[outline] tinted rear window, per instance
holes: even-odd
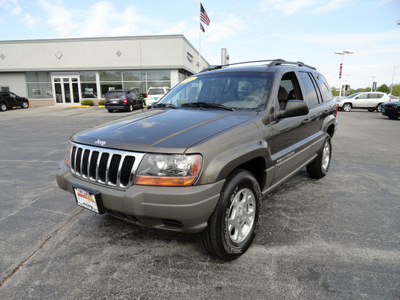
[[[154,89],[150,89],[148,93],[150,95],[157,95],[164,94],[164,89],[162,88],[158,88]]]
[[[124,93],[120,91],[110,91],[112,92],[108,92],[107,95],[108,98],[124,98]]]

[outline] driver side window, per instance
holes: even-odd
[[[298,81],[296,76],[294,72],[289,72],[284,74],[281,80],[278,92],[278,98],[279,108],[280,110],[284,110],[286,108],[286,104],[288,100],[292,100],[296,99],[299,100],[303,100]]]

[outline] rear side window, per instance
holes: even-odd
[[[318,85],[322,98],[323,101],[325,102],[331,100],[333,97],[331,89],[330,90],[329,85],[323,75],[318,73],[312,73],[313,76]]]
[[[304,99],[307,103],[310,109],[311,108],[316,106],[319,104],[318,97],[316,90],[311,78],[307,72],[299,72],[300,78],[303,83],[304,89]]]

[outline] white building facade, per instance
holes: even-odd
[[[164,36],[154,36],[91,38],[9,41],[0,41],[0,90],[13,92],[18,95],[29,98],[31,105],[64,105],[79,104],[84,99],[98,100],[103,99],[107,91],[115,89],[126,89],[135,90],[140,93],[146,93],[149,87],[173,87],[188,76],[199,72],[199,65],[203,68],[209,65],[203,57],[199,63],[199,53],[188,41],[183,35],[166,35]]]

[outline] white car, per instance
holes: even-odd
[[[347,97],[335,100],[339,109],[345,112],[349,112],[352,108],[363,109],[368,109],[368,111],[372,112],[376,110],[377,112],[381,112],[381,105],[386,102],[390,102],[390,98],[387,93],[377,92],[360,92],[350,95]]]
[[[147,92],[146,104],[147,108],[151,108],[152,104],[157,102],[172,89],[168,87],[150,87]]]

